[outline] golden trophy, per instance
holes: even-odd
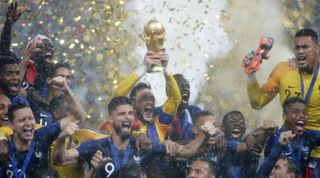
[[[164,41],[165,33],[165,29],[162,24],[158,21],[153,19],[154,20],[149,20],[144,26],[144,40],[145,40],[148,51],[151,51],[155,53],[160,53],[158,52],[164,51],[163,45]],[[149,71],[147,72],[162,72],[164,69],[164,67],[160,64],[156,65],[153,65]]]

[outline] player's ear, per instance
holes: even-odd
[[[282,113],[282,116],[284,120],[287,120],[287,116],[286,113]]]
[[[196,126],[194,126],[192,127],[192,131],[196,136],[198,134],[198,130],[197,130]]]
[[[113,124],[113,119],[115,119],[111,116],[113,115],[109,116],[108,115],[108,119],[107,117],[109,123],[112,124]]]

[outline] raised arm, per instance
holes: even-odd
[[[119,96],[124,96],[128,95],[131,90],[138,81],[146,74],[147,70],[155,64],[159,64],[160,63],[156,55],[152,52],[147,52],[144,58],[144,64],[140,66],[132,73],[122,81],[112,93],[112,98]]]
[[[256,76],[256,72],[248,73],[247,74],[248,78],[247,85],[247,89],[248,95],[252,108],[256,109],[260,109],[262,108],[270,102],[277,94],[279,92],[280,80],[284,73],[285,72],[286,72],[289,67],[288,63],[284,62],[283,63],[279,63],[273,70],[267,82],[261,87],[257,81]],[[243,65],[247,65],[251,63],[254,56],[253,54],[247,54],[242,61],[243,61]]]
[[[269,177],[270,174],[277,161],[280,157],[282,151],[285,150],[287,144],[291,142],[291,140],[296,136],[290,131],[285,131],[287,132],[282,132],[278,141],[272,148],[270,153],[265,159],[261,165],[258,169],[255,177],[258,178],[262,178]]]
[[[248,74],[247,91],[251,106],[253,109],[257,109],[258,110],[262,108],[270,102],[276,95],[271,95],[263,91],[261,87],[259,85],[256,78],[256,74],[254,73],[250,74]]]
[[[22,13],[17,11],[18,4],[17,2],[13,3],[13,1],[8,7],[6,15],[6,20],[1,34],[0,45],[0,55],[10,55],[11,36],[12,26],[14,22],[18,20]]]
[[[181,97],[180,91],[177,83],[173,76],[168,74],[167,72],[164,72],[164,74],[166,81],[167,94],[168,98],[167,99],[162,107],[162,111],[165,113],[172,115],[176,114],[177,110],[182,98]]]

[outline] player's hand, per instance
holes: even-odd
[[[148,150],[152,147],[152,141],[145,135],[147,134],[141,133],[140,133],[137,138],[136,145],[137,149],[140,154]]]
[[[59,137],[60,138],[67,136],[71,136],[72,135],[79,130],[79,126],[77,124],[73,122],[69,122],[68,124],[60,134]]]
[[[145,56],[144,59],[144,65],[145,65],[147,69],[152,69],[150,68],[154,65],[161,65],[161,57],[153,52],[152,51],[148,51]]]
[[[291,130],[289,131],[283,132],[280,134],[279,143],[283,145],[286,145],[291,142],[291,140],[295,137],[295,133],[294,135]]]
[[[166,68],[168,64],[169,59],[169,55],[165,52],[165,48],[163,49],[162,50],[159,54],[156,54],[159,56],[159,60],[160,60],[163,67]]]
[[[175,156],[176,155],[179,148],[179,144],[176,143],[170,140],[166,140],[164,144],[165,144],[166,148],[166,150],[167,154],[171,156]]]
[[[69,86],[68,86],[65,78],[61,76],[56,76],[58,77],[55,77],[52,79],[48,81],[48,84],[55,90],[60,90],[64,92],[64,91],[68,90]]]
[[[227,137],[226,139],[225,135],[221,134],[217,136],[216,139],[215,147],[218,152],[220,155],[224,155],[224,154],[227,150]]]
[[[252,59],[256,56],[254,54],[250,53],[249,53],[243,58],[242,63],[243,67],[246,67],[251,65],[252,61]]]
[[[276,124],[273,120],[271,120],[267,119],[263,121],[263,127],[266,132],[269,132],[274,133],[277,129],[278,128]]]
[[[18,12],[17,7],[18,7],[18,3],[16,2],[13,3],[13,2],[8,6],[7,13],[7,20],[12,23],[16,22],[20,17],[22,14],[22,12]]]
[[[294,58],[289,58],[287,61],[289,66],[293,69],[296,69],[298,67],[296,58],[292,57]]]
[[[112,160],[110,157],[106,158],[107,157],[103,157],[102,152],[99,150],[98,149],[92,158],[90,162],[90,164],[94,170],[97,170],[106,164],[106,162],[108,162]]]

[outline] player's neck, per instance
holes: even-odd
[[[148,122],[144,121],[140,119],[138,119],[138,121],[140,128],[142,128],[148,125]]]
[[[125,150],[127,147],[129,143],[130,139],[131,138],[125,139],[123,139],[118,135],[114,132],[113,131],[112,138],[114,144],[118,150]]]
[[[28,150],[31,144],[32,140],[25,140],[20,138],[16,135],[14,133],[13,138],[13,139],[15,146],[15,148],[20,151],[23,151]]]
[[[313,74],[316,69],[316,68],[318,65],[318,60],[317,60],[311,64],[310,67],[306,68],[303,72],[302,70],[302,73],[310,74]]]

